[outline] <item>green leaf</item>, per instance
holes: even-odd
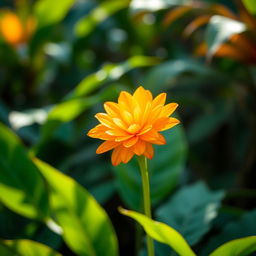
[[[71,178],[59,172],[55,169],[47,164],[37,159],[33,160],[48,182],[50,187],[50,197],[51,211],[57,222],[63,228],[63,238],[72,250],[79,255],[86,256],[102,256],[106,255],[110,256],[118,255],[118,250],[117,239],[111,223],[105,211],[85,189]]]
[[[70,99],[74,98],[87,96],[89,93],[98,88],[107,82],[111,82],[117,80],[126,73],[135,68],[142,67],[151,66],[157,64],[160,60],[154,57],[139,56],[135,56],[122,63],[116,64],[108,64],[95,73],[92,74],[83,79],[76,87],[68,96],[67,98]]]
[[[253,0],[242,0],[243,3],[248,10],[248,11],[254,15],[256,14],[256,2]]]
[[[2,241],[2,244],[0,244],[0,255],[7,256],[57,256],[61,256],[61,254],[57,252],[43,244],[34,241],[22,239],[17,239],[19,240],[6,240]],[[5,250],[10,251],[10,254],[6,254]]]
[[[106,1],[102,3],[99,5],[86,16],[79,20],[75,26],[75,32],[78,37],[83,37],[87,36],[90,32],[94,30],[97,25],[103,21],[116,12],[128,6],[130,1],[131,0],[123,0],[121,1]]]
[[[209,243],[205,246],[202,252],[202,255],[207,255],[212,251],[223,243],[235,239],[242,238],[246,236],[253,236],[255,235],[256,225],[255,218],[256,220],[256,210],[253,210],[243,215],[240,219],[232,221],[224,225],[222,231],[217,235],[211,238]]]
[[[19,140],[14,133],[11,132],[8,128],[1,124],[0,125],[0,176],[0,200],[10,209],[20,214],[29,218],[41,219],[42,220],[46,218],[48,214],[48,196],[44,180],[37,168],[29,158],[27,153]]]
[[[190,4],[193,2],[190,0],[132,0],[130,6],[132,12],[135,13],[143,11],[157,11],[162,9],[166,9],[176,5],[185,5]]]
[[[35,4],[34,9],[34,13],[37,19],[38,25],[40,27],[44,27],[46,26],[55,24],[59,22],[65,17],[67,13],[75,2],[74,0],[62,0],[61,3],[59,1],[45,0],[37,0]]]
[[[216,217],[218,213],[218,209],[224,196],[224,191],[218,191],[214,192],[209,190],[204,183],[198,181],[198,183],[185,187],[178,191],[167,203],[163,205],[158,209],[156,213],[157,219],[166,223],[174,228],[181,233],[191,246],[197,243],[203,235],[207,233],[211,227],[211,223]]]
[[[213,15],[215,16],[212,16],[207,26],[206,32],[205,37],[206,35],[206,42],[208,46],[208,50],[207,54],[208,58],[211,58],[223,43],[227,41],[232,36],[246,31],[246,25],[243,23],[232,19],[217,15]]]
[[[247,237],[239,239],[233,240],[222,245],[209,255],[212,256],[217,256],[221,255],[230,256],[246,256],[256,251],[256,236],[249,236],[251,237]]]
[[[167,142],[165,146],[155,146],[155,151],[154,158],[149,161],[150,180],[151,190],[151,198],[153,205],[156,205],[173,191],[177,185],[178,179],[185,166],[187,151],[187,145],[183,129],[181,125],[173,128],[169,131],[162,133],[165,135]],[[142,209],[142,196],[137,196],[142,194],[141,178],[138,164],[135,156],[133,160],[126,164],[121,164],[112,168],[116,177],[117,184],[117,188],[124,202],[131,208],[138,210]]]
[[[96,95],[91,97],[71,99],[57,104],[52,108],[48,114],[46,121],[42,127],[39,141],[32,150],[34,154],[38,154],[41,148],[49,139],[56,131],[59,126],[65,123],[72,121],[85,111],[94,105],[105,100],[117,95],[117,91],[115,86],[110,86],[106,89]]]
[[[1,255],[8,256],[17,256],[17,254],[15,255],[13,251],[5,245],[0,242],[0,251]]]
[[[208,80],[210,76],[211,77],[216,77],[216,71],[214,71],[209,67],[207,67],[201,63],[193,60],[187,59],[182,60],[168,61],[160,64],[152,68],[145,77],[143,82],[143,86],[144,86],[152,91],[157,92],[163,91],[165,89],[174,87],[178,85],[177,80],[178,77],[184,74],[189,74],[198,75],[201,79],[207,77]],[[220,74],[217,75],[220,77]]]
[[[214,103],[211,109],[206,110],[207,112],[200,115],[193,120],[192,120],[188,130],[188,138],[191,143],[195,143],[201,141],[208,136],[212,134],[224,123],[228,120],[228,117],[231,111],[232,103],[226,99],[221,102],[214,102]]]
[[[120,208],[119,210],[122,214],[130,217],[137,221],[138,223],[142,225],[146,233],[153,239],[157,241],[168,245],[181,256],[195,256],[195,254],[184,239],[181,234],[179,234],[176,230],[165,224],[160,222],[155,221],[149,218],[142,214],[132,211],[127,210]]]

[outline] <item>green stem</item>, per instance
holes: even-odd
[[[148,173],[147,160],[145,156],[138,156],[138,161],[141,173],[142,179],[143,194],[144,212],[147,217],[152,218],[151,211],[150,192],[149,175]],[[152,238],[147,235],[146,240],[147,238],[147,244],[148,256],[154,256],[154,246]]]

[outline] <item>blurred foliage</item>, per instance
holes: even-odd
[[[175,233],[179,242],[173,246],[173,240],[153,237],[167,246],[156,242],[156,255],[173,255],[181,250],[193,251],[199,255],[236,255],[232,250],[241,255],[248,255],[255,249],[256,167],[256,66],[256,6],[254,0],[127,0],[65,0],[61,1],[41,0],[0,0],[0,213],[0,255],[71,255],[143,255],[145,247],[140,228],[117,211],[119,205],[140,212],[142,206],[140,174],[135,159],[126,165],[111,167],[109,154],[96,155],[95,151],[99,143],[86,136],[87,131],[97,124],[93,114],[103,111],[102,105],[104,101],[115,100],[121,90],[132,91],[141,84],[155,94],[164,91],[168,93],[167,102],[179,102],[178,114],[183,123],[165,134],[167,145],[157,146],[154,158],[149,164],[154,218],[171,226],[165,230],[166,225],[160,225],[160,232]],[[153,231],[156,223],[147,219],[138,213],[129,211],[129,215],[145,226],[148,233]],[[187,241],[180,239],[180,233]]]

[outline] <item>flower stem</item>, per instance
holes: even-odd
[[[150,192],[149,176],[148,171],[147,160],[145,156],[138,156],[138,161],[141,173],[142,179],[143,194],[144,212],[147,217],[152,218],[151,211]],[[147,238],[147,244],[148,256],[154,256],[154,246],[152,238],[147,235],[146,240]]]

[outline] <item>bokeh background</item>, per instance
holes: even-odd
[[[256,4],[254,0],[222,0],[181,0],[108,0],[104,1],[88,0],[64,0],[60,1],[42,0],[0,0],[0,122],[11,129],[22,141],[30,155],[38,157],[74,179],[88,190],[106,210],[115,228],[119,242],[120,255],[146,255],[140,242],[141,231],[134,222],[118,213],[117,207],[121,205],[137,211],[141,211],[141,183],[136,161],[114,168],[110,162],[110,154],[96,155],[95,151],[100,142],[87,137],[86,133],[97,123],[93,115],[103,111],[103,102],[109,100],[116,101],[121,90],[132,92],[140,85],[152,91],[155,96],[161,92],[168,92],[167,102],[179,102],[177,116],[182,121],[180,125],[165,133],[168,144],[157,148],[154,158],[150,163],[151,181],[154,218],[170,225],[180,231],[199,255],[206,255],[220,244],[232,239],[256,234],[256,174],[255,170],[256,138]],[[8,205],[10,198],[0,185],[0,239],[11,239],[25,238],[41,242],[66,255],[79,255],[67,246],[62,237],[38,220],[27,218]],[[156,255],[170,255],[170,249],[157,243]],[[24,180],[28,178],[24,168]]]

